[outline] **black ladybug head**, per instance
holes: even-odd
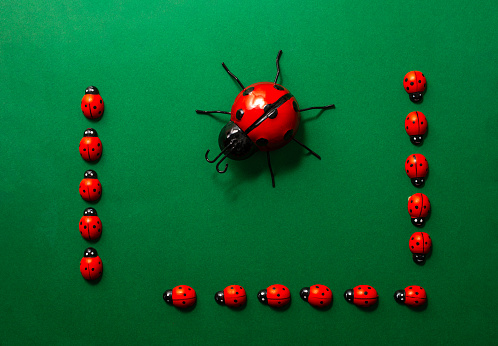
[[[416,218],[411,218],[411,221],[413,225],[419,227],[423,227],[425,224],[425,219],[421,217],[414,217]]]
[[[92,128],[87,128],[89,129],[86,129],[84,133],[84,137],[98,137],[96,130]]]
[[[219,291],[215,293],[215,297],[214,298],[216,302],[220,305],[225,305],[224,295],[223,291]]]
[[[225,125],[220,132],[218,140],[218,143],[221,150],[227,150],[225,155],[229,158],[235,160],[241,160],[246,159],[256,152],[258,149],[256,146],[249,138],[240,127],[235,124],[235,123],[231,121]]]
[[[97,212],[96,209],[89,207],[84,210],[84,216],[97,216]]]
[[[94,248],[90,247],[86,249],[84,253],[84,257],[96,257],[98,256],[97,252]]]
[[[410,141],[415,145],[420,145],[423,141],[423,136],[421,135],[414,135],[410,136]]]
[[[413,254],[413,261],[417,264],[423,264],[425,262],[426,256],[425,254]]]
[[[174,304],[173,303],[172,294],[172,289],[168,289],[170,290],[166,290],[163,294],[163,298],[166,303],[170,305]]]
[[[403,290],[397,290],[394,294],[394,299],[399,303],[404,303],[405,301],[405,291]]]
[[[93,170],[87,170],[84,174],[84,178],[95,179],[97,179],[97,173]]]
[[[416,187],[421,187],[423,186],[425,182],[425,178],[423,177],[418,177],[414,178],[411,178],[411,180],[412,184]]]
[[[93,86],[90,86],[86,88],[85,93],[86,94],[99,94],[99,89],[98,91],[97,87]]]
[[[267,290],[265,289],[263,289],[259,291],[257,295],[258,300],[263,304],[267,305],[268,304],[267,297]]]
[[[353,303],[354,299],[354,293],[353,289],[349,289],[345,291],[344,296],[345,300],[350,303]]]
[[[414,93],[410,93],[409,96],[411,101],[415,103],[417,103],[421,101],[423,97],[423,93],[421,92],[416,92]]]
[[[305,287],[303,288],[302,288],[300,292],[300,296],[304,301],[308,301],[309,296],[310,292],[310,287]]]

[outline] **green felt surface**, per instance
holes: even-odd
[[[0,6],[1,147],[0,204],[1,255],[0,344],[32,344],[292,344],[490,344],[496,342],[497,232],[497,43],[496,5],[495,1],[384,1],[276,1],[272,2],[194,1],[96,1],[4,1]],[[335,103],[335,110],[305,112],[297,138],[322,156],[321,162],[293,143],[271,155],[277,188],[272,189],[264,153],[242,162],[230,162],[227,174],[221,175],[203,159],[207,149],[217,152],[217,135],[228,117],[196,115],[194,109],[229,109],[239,89],[220,66],[223,60],[245,85],[274,79],[276,53],[282,48],[280,83],[294,93],[302,108]],[[427,194],[434,210],[424,230],[433,237],[434,251],[424,267],[413,264],[407,242],[414,229],[406,209],[407,197],[417,191]],[[98,171],[104,197],[95,206],[103,223],[103,235],[96,244],[87,243],[78,233],[78,222],[88,204],[78,195],[78,184],[89,167]],[[294,296],[290,308],[282,312],[261,305],[255,297],[259,290],[277,282],[288,286]],[[194,311],[182,312],[163,303],[162,292],[179,284],[188,284],[197,290],[198,303]],[[360,284],[374,285],[381,298],[374,311],[361,310],[343,300],[343,291]],[[101,161],[92,165],[80,159],[77,146],[86,127],[95,127],[105,147]],[[89,284],[77,270],[85,247],[95,246],[104,262],[104,276],[98,284]],[[79,104],[87,85],[97,85],[106,104],[105,114],[99,122],[91,122],[82,116]],[[333,307],[326,311],[315,310],[299,298],[300,288],[318,283],[328,285],[334,293]],[[414,189],[403,169],[406,156],[416,152],[426,155],[431,171],[423,189]],[[426,114],[430,129],[422,147],[413,147],[403,128],[404,116],[415,109]],[[249,293],[246,309],[237,312],[215,304],[214,293],[230,284],[241,284]],[[422,285],[429,294],[428,308],[418,311],[396,304],[392,293],[409,285]],[[427,78],[428,88],[422,105],[412,104],[402,86],[403,75],[410,70],[421,70]]]

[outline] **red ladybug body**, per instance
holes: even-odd
[[[427,233],[423,232],[416,232],[410,237],[409,244],[409,248],[413,255],[413,259],[415,263],[420,264],[425,263],[426,255],[431,251],[432,247],[432,241],[430,237]]]
[[[399,303],[403,303],[410,306],[418,306],[423,305],[427,303],[427,296],[426,291],[421,286],[407,286],[404,290],[399,290],[395,292],[394,296],[395,300]]]
[[[346,290],[344,296],[347,301],[356,305],[360,307],[368,307],[374,305],[378,300],[378,295],[376,291],[372,286],[364,285],[359,285],[352,289]]]
[[[90,119],[96,119],[100,118],[103,114],[104,110],[104,103],[102,97],[101,97],[97,88],[93,86],[89,86],[85,91],[85,94],[81,102],[81,108],[84,116]]]
[[[101,277],[103,270],[103,266],[101,258],[98,256],[97,251],[93,248],[90,247],[85,250],[84,255],[80,263],[80,271],[83,277],[87,280],[95,280]]]
[[[422,144],[423,140],[423,135],[426,133],[428,124],[427,125],[427,120],[425,116],[422,112],[415,111],[408,114],[405,120],[405,129],[407,133],[410,137],[411,142],[416,145]]]
[[[90,162],[99,160],[102,154],[103,147],[101,141],[98,136],[96,130],[89,128],[84,131],[84,136],[81,140],[79,146],[79,150],[81,157],[85,160]]]
[[[409,71],[405,76],[403,82],[403,86],[405,90],[409,95],[411,101],[417,103],[421,101],[424,93],[426,89],[426,79],[423,73],[419,71]]]
[[[276,285],[269,286],[267,289],[260,290],[258,293],[258,299],[262,304],[268,305],[272,307],[279,308],[286,306],[290,302],[291,296],[289,289],[285,285]]]
[[[219,166],[227,157],[234,160],[245,160],[258,151],[267,152],[267,159],[272,179],[272,184],[275,188],[273,171],[271,167],[269,152],[280,148],[293,141],[302,146],[315,156],[320,159],[320,156],[294,138],[300,124],[300,112],[312,109],[325,109],[334,108],[334,104],[322,107],[312,107],[301,110],[295,98],[285,87],[277,84],[279,73],[279,61],[282,51],[278,52],[277,59],[277,75],[274,82],[262,82],[253,84],[247,87],[243,86],[239,79],[230,72],[223,62],[222,65],[230,76],[236,80],[242,89],[235,99],[230,112],[220,111],[195,111],[200,114],[223,113],[231,115],[230,121],[222,128],[217,141],[222,152],[212,160],[208,159],[209,149],[206,153],[205,157],[208,162],[213,163],[222,157],[215,167],[220,174],[226,172],[228,165],[227,163],[224,170],[220,170]]]
[[[191,287],[186,285],[179,285],[172,289],[165,291],[163,295],[163,298],[167,304],[172,305],[179,308],[187,308],[193,306],[196,302],[196,294],[195,290]]]
[[[102,229],[101,219],[97,215],[97,211],[93,208],[85,208],[83,217],[80,219],[79,228],[80,234],[87,240],[96,240],[100,238]]]
[[[431,205],[429,199],[425,194],[421,193],[416,193],[408,198],[408,211],[411,217],[411,221],[414,226],[420,227],[424,226],[426,219],[429,214],[431,209]]]
[[[313,286],[303,288],[300,292],[301,298],[306,301],[311,305],[318,308],[323,308],[329,306],[332,302],[333,295],[331,290],[327,286],[323,285],[311,285]]]
[[[233,308],[237,308],[242,306],[246,304],[247,299],[246,292],[244,288],[238,285],[231,285],[226,287],[223,291],[220,291],[215,294],[215,301],[219,304],[228,306]]]
[[[425,178],[427,175],[429,167],[427,160],[424,155],[420,154],[411,154],[406,160],[405,165],[405,169],[408,176],[411,180],[412,184],[416,187],[421,187],[425,182]]]
[[[87,170],[84,175],[84,179],[80,183],[79,187],[79,191],[81,196],[85,201],[92,202],[97,201],[100,199],[102,192],[102,187],[97,177],[97,173],[92,170]]]

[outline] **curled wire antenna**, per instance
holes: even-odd
[[[217,163],[216,167],[216,170],[220,173],[224,173],[226,172],[228,167],[228,162],[225,166],[224,170],[221,171],[219,168],[220,164],[225,160],[234,148],[233,143],[231,143],[223,149],[212,161],[208,157],[210,151],[209,148],[206,152],[205,157],[207,162],[212,163],[216,162],[222,155],[224,155],[222,159]]]
[[[280,50],[277,55],[276,62],[277,69],[277,73],[275,78],[274,85],[276,84],[280,73],[279,61],[282,54],[282,50]]]

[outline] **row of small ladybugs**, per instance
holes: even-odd
[[[282,308],[289,304],[291,297],[290,291],[286,286],[277,284],[272,285],[265,289],[260,290],[257,295],[258,300],[263,304],[275,308]],[[191,287],[186,285],[180,285],[164,292],[163,297],[166,303],[182,309],[192,307],[196,304],[197,298],[195,290]],[[325,308],[331,305],[333,297],[332,291],[326,285],[311,285],[313,286],[301,288],[300,297],[311,305],[317,308]],[[372,286],[366,285],[359,285],[352,289],[346,290],[344,294],[346,301],[360,307],[368,307],[375,306],[378,302],[378,295],[376,290]],[[231,285],[226,287],[223,291],[216,292],[214,298],[217,303],[221,305],[225,305],[232,308],[240,308],[246,305],[247,299],[247,295],[245,290],[242,286],[236,285]],[[426,292],[422,287],[413,285],[407,287],[403,290],[397,290],[394,294],[394,299],[399,303],[403,303],[410,306],[418,306],[426,304],[427,300],[427,296]]]
[[[96,130],[89,128],[85,130],[84,135],[79,145],[79,151],[82,158],[88,162],[97,162],[101,158],[103,151],[102,143],[98,136]],[[80,234],[87,240],[95,241],[100,238],[102,231],[102,224],[100,219],[97,215],[97,211],[93,208],[89,207],[84,210],[83,216],[80,220],[79,225]],[[97,88],[93,86],[89,86],[85,91],[85,94],[81,102],[81,108],[85,117],[89,119],[100,119],[104,111],[104,103]],[[95,280],[101,277],[103,270],[103,266],[102,261],[94,248],[90,247],[85,250],[84,255],[80,263],[80,271],[83,277],[88,280]],[[86,201],[95,203],[100,200],[102,193],[102,187],[95,170],[87,170],[84,174],[84,179],[80,182],[79,189],[80,196]]]
[[[411,181],[415,187],[422,187],[425,182],[429,167],[427,160],[422,154],[412,154],[407,159],[405,163],[405,170]],[[430,211],[430,203],[428,198],[425,194],[417,193],[408,198],[408,211],[411,217],[412,224],[418,227],[424,226],[427,217]],[[410,138],[411,142],[415,145],[420,145],[427,130],[428,124],[425,115],[421,112],[416,111],[408,114],[405,120],[405,129]],[[426,79],[423,73],[419,71],[410,71],[405,76],[403,83],[405,91],[409,94],[410,100],[416,103],[420,102],[426,89]],[[426,256],[430,251],[432,247],[432,241],[429,235],[424,232],[416,232],[410,237],[409,244],[409,248],[413,255],[413,259],[415,263],[421,264],[425,262]]]

